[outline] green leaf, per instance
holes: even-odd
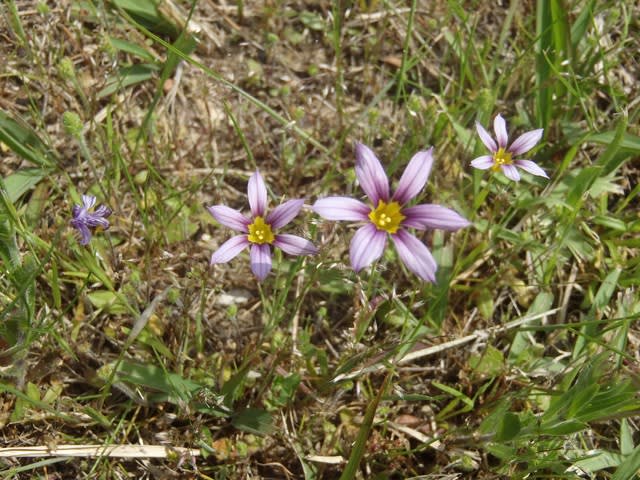
[[[508,441],[512,439],[519,433],[521,429],[521,425],[520,420],[517,414],[511,412],[507,412],[502,418],[498,426],[495,437],[495,441],[501,442]]]
[[[114,37],[109,36],[109,40],[110,44],[115,48],[123,52],[128,53],[134,56],[141,58],[147,62],[152,63],[156,62],[157,60],[153,54],[144,48],[137,44],[136,44]]]
[[[56,163],[55,157],[49,153],[49,151],[44,143],[32,129],[24,122],[20,119],[17,120],[12,118],[0,109],[0,141],[5,143],[11,150],[22,158],[35,164],[42,167],[53,167]]]
[[[123,67],[119,70],[118,74],[109,78],[104,88],[97,93],[97,98],[103,98],[111,95],[119,90],[151,79],[156,72],[160,70],[160,66],[153,64],[141,64],[131,66]]]
[[[36,186],[43,178],[49,174],[48,170],[36,168],[29,168],[27,169],[20,169],[9,175],[4,179],[4,183],[9,200],[14,203],[25,193]]]
[[[135,386],[149,388],[166,394],[166,397],[161,399],[174,403],[190,400],[194,393],[204,386],[191,380],[185,378],[178,374],[168,372],[162,368],[154,365],[137,363],[126,361],[122,361],[118,367],[117,376],[117,380],[126,382]]]
[[[491,377],[500,374],[504,368],[504,357],[501,351],[488,344],[486,349],[482,355],[472,355],[469,359],[469,364],[478,374]]]
[[[624,461],[616,471],[614,475],[611,478],[611,480],[629,480],[637,478],[638,472],[640,468],[640,445],[633,450],[633,451]]]
[[[633,433],[626,418],[621,419],[620,432],[620,453],[623,455],[629,455],[633,452],[634,446]]]
[[[624,132],[621,137],[619,144],[619,148],[621,149],[630,151],[635,154],[640,154],[640,136],[634,135],[630,133]],[[608,132],[597,133],[589,135],[585,140],[587,142],[591,142],[605,145],[609,145],[613,143],[617,134],[617,131],[606,131]]]
[[[267,435],[273,431],[273,420],[271,414],[265,410],[254,408],[249,408],[238,412],[233,415],[231,421],[232,425],[236,428],[243,431],[260,435]]]
[[[106,290],[99,290],[88,293],[88,297],[93,306],[111,314],[123,314],[129,311],[126,305],[122,301],[114,292]]]
[[[116,8],[121,9],[128,13],[135,21],[139,22],[154,33],[162,35],[169,35],[173,37],[177,36],[179,29],[175,24],[164,16],[158,8],[160,2],[156,0],[109,0]]]
[[[369,436],[380,400],[385,393],[389,384],[391,377],[391,371],[386,376],[383,385],[379,390],[375,398],[368,404],[362,424],[357,436],[355,443],[351,452],[346,466],[341,475],[339,480],[351,480],[355,478],[360,466],[360,462],[364,454],[367,440]]]
[[[622,455],[616,453],[605,451],[598,451],[585,458],[576,461],[573,465],[577,468],[585,471],[591,474],[595,472],[606,468],[617,467],[623,462],[624,458]]]
[[[609,273],[602,283],[595,297],[592,305],[585,321],[595,320],[598,316],[598,312],[605,308],[609,303],[617,287],[618,282],[622,269],[618,268]],[[577,359],[590,340],[589,339],[597,336],[598,330],[598,325],[594,322],[586,325],[581,328],[581,334],[577,339],[574,348],[572,358]]]

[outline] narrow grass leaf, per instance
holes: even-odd
[[[596,1],[594,0],[590,0],[582,7],[578,16],[571,27],[570,33],[571,39],[572,49],[576,51],[580,42],[585,36],[587,30],[593,21],[593,12]]]
[[[150,80],[156,72],[160,70],[159,66],[155,64],[140,64],[131,66],[122,67],[116,75],[109,78],[106,83],[105,87],[97,93],[97,98],[103,98],[112,95],[121,89]]]
[[[349,457],[348,462],[339,480],[351,480],[356,477],[360,463],[365,451],[366,445],[373,422],[379,403],[386,391],[391,379],[392,373],[388,372],[382,385],[379,390],[375,398],[371,401],[367,407],[363,421],[359,431],[354,445]]]
[[[137,44],[124,40],[115,37],[109,36],[109,43],[115,48],[123,52],[139,58],[149,63],[154,63],[158,60],[153,54],[141,46]]]
[[[39,137],[34,130],[27,125],[22,120],[13,118],[0,109],[0,142],[4,142],[11,150],[22,158],[35,164],[41,167],[53,167],[56,163],[56,159],[49,151],[44,143]]]
[[[618,282],[622,269],[618,268],[608,274],[602,283],[595,297],[588,314],[586,320],[596,320],[599,312],[607,306],[617,287]],[[572,356],[573,359],[577,359],[585,348],[590,338],[596,337],[598,326],[596,322],[586,324],[581,329],[580,335],[576,341]]]
[[[592,474],[598,471],[608,468],[617,467],[624,461],[624,457],[621,455],[613,452],[605,451],[597,451],[573,463],[573,466],[578,469],[583,470],[590,474]]]
[[[619,467],[611,478],[611,480],[629,480],[637,478],[638,472],[640,468],[640,444],[633,451],[624,461]]]
[[[620,453],[626,456],[632,454],[634,447],[633,431],[632,430],[627,419],[623,418],[620,424]]]

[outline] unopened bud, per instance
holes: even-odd
[[[63,124],[64,129],[67,134],[77,138],[81,137],[83,127],[83,123],[79,116],[74,112],[67,111],[63,114],[62,118]]]

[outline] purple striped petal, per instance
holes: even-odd
[[[508,135],[506,127],[506,123],[502,116],[499,113],[494,120],[494,129],[496,136],[498,147],[503,148],[507,148],[508,139]]]
[[[112,210],[110,208],[105,205],[100,205],[95,209],[93,214],[97,216],[104,217],[106,218],[112,214]]]
[[[82,199],[84,207],[84,208],[88,210],[92,208],[96,202],[96,198],[95,196],[87,195],[82,195]]]
[[[511,145],[508,150],[514,155],[518,155],[523,154],[527,152],[533,148],[541,139],[543,134],[544,129],[538,129],[531,131],[527,132],[519,136]]]
[[[226,263],[235,257],[245,248],[249,245],[249,242],[246,235],[239,235],[232,237],[220,246],[212,255],[210,262],[212,264]]]
[[[431,204],[422,204],[402,209],[402,214],[406,216],[401,225],[423,230],[427,228],[434,229],[440,229],[450,231],[456,231],[470,225],[469,221],[451,209],[439,205]]]
[[[374,206],[378,205],[379,200],[389,201],[389,183],[388,178],[380,162],[372,150],[361,143],[356,143],[355,146],[356,159],[355,172],[362,189],[369,198]]]
[[[268,244],[252,244],[250,252],[251,269],[260,282],[265,279],[271,270],[272,266],[272,261],[270,248]]]
[[[206,208],[214,218],[217,221],[221,224],[236,231],[248,233],[248,225],[252,222],[238,211],[229,207],[222,205],[212,206]]]
[[[72,216],[75,218],[77,218],[85,214],[83,213],[87,211],[84,208],[79,205],[73,205],[72,210]]]
[[[496,152],[498,149],[496,143],[490,135],[479,122],[476,122],[476,129],[479,136],[484,145],[492,152]]]
[[[326,197],[316,201],[312,208],[316,213],[327,220],[362,221],[367,221],[371,208],[360,201],[349,197]]]
[[[393,199],[402,205],[406,203],[417,195],[422,190],[428,179],[433,164],[433,147],[426,151],[420,151],[413,156],[402,175],[398,184],[397,190],[393,196]]]
[[[92,236],[90,230],[82,221],[74,222],[72,219],[71,225],[79,231],[81,235],[80,244],[85,245],[89,244]]]
[[[435,274],[437,270],[437,265],[433,257],[427,247],[419,240],[414,236],[404,230],[400,229],[397,233],[391,236],[396,248],[396,250],[401,260],[407,268],[423,280],[435,283]]]
[[[272,228],[277,229],[286,225],[296,217],[304,204],[304,200],[300,199],[293,199],[282,204],[273,209],[266,217],[266,221]]]
[[[281,249],[285,252],[292,255],[313,255],[318,253],[318,249],[310,241],[298,236],[289,234],[277,234],[275,238],[273,245]]]
[[[358,229],[351,240],[350,247],[350,261],[353,269],[357,272],[368,266],[380,257],[383,253],[386,242],[386,232],[377,229],[373,224],[369,223]]]
[[[267,191],[266,186],[258,170],[250,177],[248,184],[248,199],[253,217],[259,216],[264,217],[267,206]]]
[[[530,160],[515,160],[515,165],[532,174],[538,176],[549,178],[545,171],[541,168],[534,162]]]
[[[103,218],[94,214],[87,214],[82,219],[85,225],[89,227],[101,227],[105,229],[105,230],[109,228],[109,221],[105,218]]]
[[[493,157],[489,155],[484,155],[486,156],[481,156],[475,159],[471,162],[471,166],[478,169],[485,170],[490,168],[494,165],[494,161]]]
[[[513,165],[502,165],[501,167],[502,171],[506,177],[516,182],[520,180],[520,176],[515,166]]]

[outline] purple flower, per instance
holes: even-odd
[[[367,222],[357,230],[351,241],[350,248],[350,259],[352,267],[356,272],[368,266],[381,256],[389,234],[400,258],[408,269],[424,280],[434,282],[437,265],[427,247],[413,235],[406,230],[407,227],[423,230],[433,228],[455,231],[471,223],[452,210],[438,205],[428,204],[406,206],[423,188],[429,176],[433,161],[432,150],[418,152],[411,159],[400,179],[395,193],[391,196],[388,178],[380,162],[371,149],[360,143],[355,144],[356,161],[355,170],[359,183],[371,202],[370,206],[356,199],[345,197],[329,197],[318,200],[313,207],[314,211],[326,219]]]
[[[96,197],[89,195],[82,195],[82,205],[74,205],[72,211],[73,217],[70,222],[71,226],[77,229],[81,235],[80,243],[85,246],[90,242],[92,235],[91,230],[101,228],[107,230],[110,224],[107,218],[113,211],[104,205],[100,205],[92,212],[90,211],[96,203]]]
[[[309,255],[318,253],[317,249],[309,240],[290,234],[274,234],[273,230],[283,227],[292,221],[298,214],[304,204],[304,200],[300,199],[289,200],[278,206],[267,215],[267,188],[258,170],[250,178],[248,184],[248,197],[252,218],[248,218],[238,211],[223,205],[207,207],[212,216],[221,224],[234,230],[243,233],[229,239],[212,255],[210,264],[226,263],[235,257],[246,247],[250,246],[251,269],[260,282],[265,279],[272,267],[272,263],[270,246],[272,245],[291,255]]]
[[[494,129],[497,141],[497,144],[486,130],[476,121],[476,126],[477,132],[485,146],[491,151],[492,155],[481,156],[475,159],[471,163],[472,166],[479,169],[484,170],[491,168],[494,172],[501,169],[505,176],[514,181],[520,181],[520,176],[516,168],[516,166],[534,175],[549,178],[547,174],[537,164],[530,160],[513,160],[512,156],[523,154],[529,151],[542,139],[543,129],[539,129],[527,132],[519,136],[507,149],[508,141],[508,136],[505,121],[499,113],[494,120]]]

